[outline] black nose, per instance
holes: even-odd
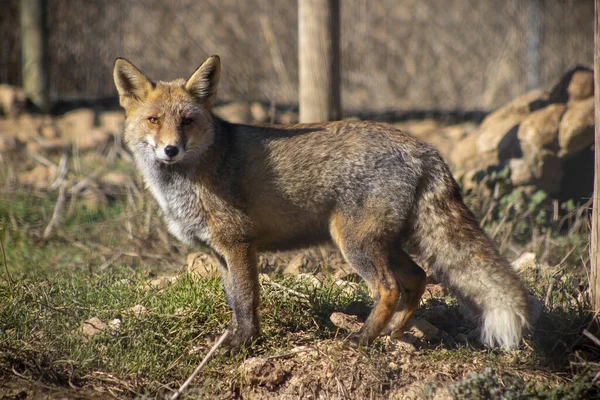
[[[178,154],[179,150],[178,147],[170,145],[169,145],[164,148],[164,150],[165,154],[169,157],[174,157]]]

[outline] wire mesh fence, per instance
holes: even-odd
[[[548,87],[569,68],[577,64],[591,65],[593,57],[593,0],[444,0],[341,0],[342,102],[344,110],[423,109],[492,109],[534,86]],[[167,2],[160,0],[47,0],[50,82],[52,99],[115,96],[112,80],[112,63],[117,56],[128,58],[154,79],[170,79],[189,75],[208,55],[219,54],[222,58],[223,70],[219,96],[221,100],[259,100],[284,104],[297,104],[297,2],[270,0],[180,0]],[[20,85],[19,0],[3,0],[0,15],[0,82]]]

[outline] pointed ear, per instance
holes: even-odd
[[[185,89],[193,95],[206,103],[210,107],[213,105],[216,97],[218,83],[220,76],[220,59],[218,55],[213,55],[206,60],[193,74],[188,80],[185,85]]]
[[[131,100],[143,100],[153,87],[153,84],[140,70],[127,60],[122,58],[117,58],[114,65],[113,75],[114,81],[120,97],[120,103],[125,109]]]

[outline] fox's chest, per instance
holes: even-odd
[[[183,242],[189,245],[210,244],[211,240],[211,233],[207,221],[205,212],[203,208],[198,189],[184,180],[180,179],[152,179],[147,179],[147,186],[159,204],[163,212],[169,231],[176,237]]]

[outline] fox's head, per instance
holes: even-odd
[[[218,56],[212,56],[207,59],[192,75],[187,81],[181,79],[169,82],[153,82],[131,63],[121,57],[115,61],[113,74],[121,105],[125,110],[127,116],[125,126],[124,139],[134,152],[141,151],[147,157],[153,153],[158,161],[168,164],[174,164],[184,159],[187,154],[198,154],[209,148],[214,141],[214,130],[210,111],[214,103],[220,74],[220,60]]]

